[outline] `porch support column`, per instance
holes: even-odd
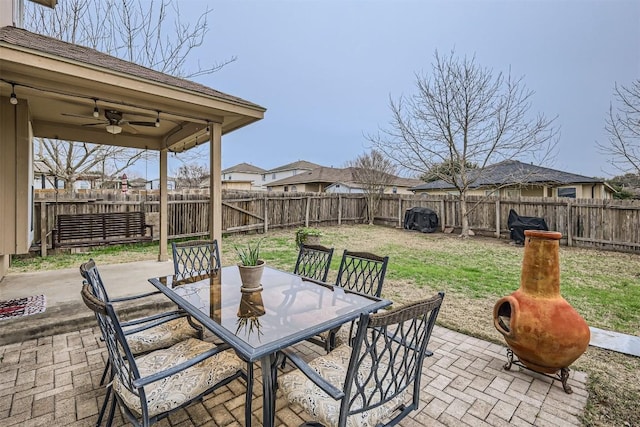
[[[216,239],[220,248],[222,243],[222,198],[221,165],[221,147],[222,125],[218,123],[211,123],[209,127],[210,133],[209,137],[210,143],[210,206],[209,213],[210,235],[212,239]]]
[[[160,151],[160,160],[159,164],[160,170],[160,181],[159,185],[160,189],[159,222],[159,250],[158,261],[167,261],[168,259],[167,247],[168,239],[168,177],[167,173],[168,167],[168,151],[164,149]]]

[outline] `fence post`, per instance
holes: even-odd
[[[500,206],[500,199],[496,200],[496,238],[500,240],[501,234],[501,227]]]
[[[338,195],[338,225],[341,225],[342,209],[342,197],[340,193]]]
[[[441,224],[441,231],[444,232],[445,228],[445,221],[446,217],[445,212],[445,202],[444,197],[443,197],[440,202],[442,215]]]
[[[306,199],[305,219],[305,227],[309,227],[309,218],[310,204],[311,198],[309,195]]]
[[[572,204],[570,198],[567,202],[567,246],[571,247],[572,245],[573,247],[573,229],[572,208]]]
[[[41,252],[41,257],[47,257],[47,235],[48,233],[47,228],[47,203],[43,200],[40,204],[40,230]]]
[[[264,233],[267,233],[268,231],[268,198],[266,195],[263,199],[264,203],[263,215],[264,219]]]
[[[398,228],[402,228],[402,220],[403,222],[402,213],[402,195],[400,194],[398,194]]]

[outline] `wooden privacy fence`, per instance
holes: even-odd
[[[510,208],[522,216],[543,217],[551,230],[559,231],[563,236],[561,243],[570,246],[585,246],[616,250],[640,252],[640,202],[634,201],[552,198],[521,198],[511,199],[468,197],[469,223],[475,233],[508,239],[507,219]],[[294,193],[255,193],[223,192],[222,223],[224,233],[256,231],[265,232],[271,229],[305,226],[321,226],[362,223],[366,220],[366,200],[362,194]],[[132,197],[71,199],[36,199],[34,213],[34,241],[39,242],[42,229],[49,233],[54,226],[56,214],[141,211],[147,215],[147,222],[159,228],[159,203],[157,194],[149,193]],[[383,195],[374,223],[402,228],[405,210],[417,206],[428,207],[438,214],[442,229],[446,227],[458,231],[461,227],[459,204],[455,196],[397,195]],[[168,234],[170,239],[206,235],[209,231],[209,199],[201,194],[188,194],[169,194],[168,209]]]
[[[640,201],[618,200],[521,197],[510,199],[492,197],[468,196],[467,201],[470,228],[477,234],[490,235],[500,238],[509,238],[509,231],[507,221],[510,209],[514,209],[520,216],[531,216],[544,218],[550,230],[557,231],[563,235],[561,244],[572,246],[597,247],[603,249],[640,252]],[[428,207],[438,214],[442,229],[449,227],[460,230],[462,223],[457,196],[425,196],[421,195],[384,196],[376,218],[376,223],[401,226],[405,210],[415,206]]]

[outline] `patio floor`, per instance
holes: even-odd
[[[585,388],[586,374],[572,370],[569,383],[575,392],[567,395],[558,382],[527,372],[503,371],[506,348],[436,326],[429,347],[435,355],[425,361],[420,408],[400,424],[404,426],[468,425],[473,426],[554,426],[581,425],[579,419],[588,398]],[[107,356],[97,328],[93,328],[0,346],[0,426],[84,426],[95,425],[105,389],[98,385]],[[179,411],[161,422],[161,426],[198,426],[203,425],[244,426],[244,383],[238,379],[201,402]],[[297,426],[306,420],[298,407],[291,406],[278,394],[276,420],[279,426]],[[254,391],[254,425],[261,425],[262,408],[260,375],[257,371]],[[296,347],[309,358],[316,356],[319,347],[305,343]],[[125,425],[119,415],[114,426]]]
[[[107,355],[92,313],[82,304],[79,294],[81,280],[77,268],[65,270],[9,275],[0,283],[0,300],[42,293],[47,296],[47,309],[45,313],[0,322],[0,426],[94,426],[105,391],[99,384]],[[436,326],[429,347],[435,355],[425,360],[420,407],[399,425],[406,426],[532,426],[557,426],[578,425],[587,400],[586,373],[571,370],[569,383],[573,389],[573,394],[565,394],[559,382],[515,367],[510,372],[502,369],[507,357],[505,347]],[[238,379],[198,403],[177,412],[157,425],[163,426],[244,426],[244,382]],[[100,266],[101,273],[113,296],[120,296],[152,289],[145,279],[172,269],[171,263],[144,262]],[[279,426],[297,426],[306,420],[300,408],[289,405],[278,392],[275,423]],[[256,363],[253,410],[253,426],[260,426],[262,414],[262,390],[259,367]],[[304,343],[295,347],[309,359],[320,354],[318,346]],[[119,415],[114,426],[124,425]]]

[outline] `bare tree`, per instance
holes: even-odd
[[[64,181],[66,188],[73,191],[75,182],[87,174],[100,175],[102,183],[113,179],[139,160],[150,156],[149,152],[138,150],[128,150],[121,147],[80,143],[72,143],[65,141],[36,138],[35,160],[40,161],[47,167],[49,173]]]
[[[189,164],[184,164],[180,166],[175,174],[176,184],[176,188],[198,188],[203,180],[209,177],[209,171],[206,167],[196,164],[191,163]]]
[[[430,74],[415,74],[417,92],[410,96],[401,96],[397,101],[390,98],[391,119],[388,127],[368,137],[372,144],[403,168],[421,175],[435,172],[438,178],[454,186],[459,194],[460,210],[462,221],[462,236],[469,236],[467,196],[469,189],[483,178],[483,168],[494,163],[529,156],[541,163],[551,152],[556,143],[557,131],[552,126],[555,119],[547,119],[542,113],[531,119],[529,114],[533,92],[525,88],[522,78],[513,78],[510,73],[506,74],[494,72],[477,64],[474,57],[459,59],[453,51],[448,57],[441,57],[436,51]],[[444,163],[452,168],[437,168]],[[477,165],[471,170],[468,165]]]
[[[29,2],[25,11],[25,28],[31,31],[92,48],[117,57],[172,75],[186,78],[213,73],[236,59],[234,57],[224,61],[203,66],[192,58],[196,49],[201,46],[209,29],[208,18],[212,10],[207,8],[195,22],[187,23],[182,20],[178,3],[171,0],[148,1],[128,0],[64,0],[59,2],[55,9],[43,8]],[[46,139],[39,139],[36,160],[43,161],[56,176],[66,182],[65,186],[73,191],[73,183],[83,174],[89,171],[105,173],[107,178],[116,176],[139,161],[155,155],[142,150],[77,142]]]
[[[347,164],[352,170],[353,180],[361,186],[366,196],[367,206],[367,213],[368,223],[372,225],[382,196],[386,188],[391,185],[396,177],[394,176],[396,169],[394,163],[380,152],[372,149],[371,152],[363,154]]]
[[[614,90],[615,105],[611,104],[607,118],[605,128],[609,135],[608,144],[597,143],[600,151],[613,157],[609,162],[617,169],[623,172],[633,172],[640,175],[640,79],[631,83],[629,87],[616,84]]]

